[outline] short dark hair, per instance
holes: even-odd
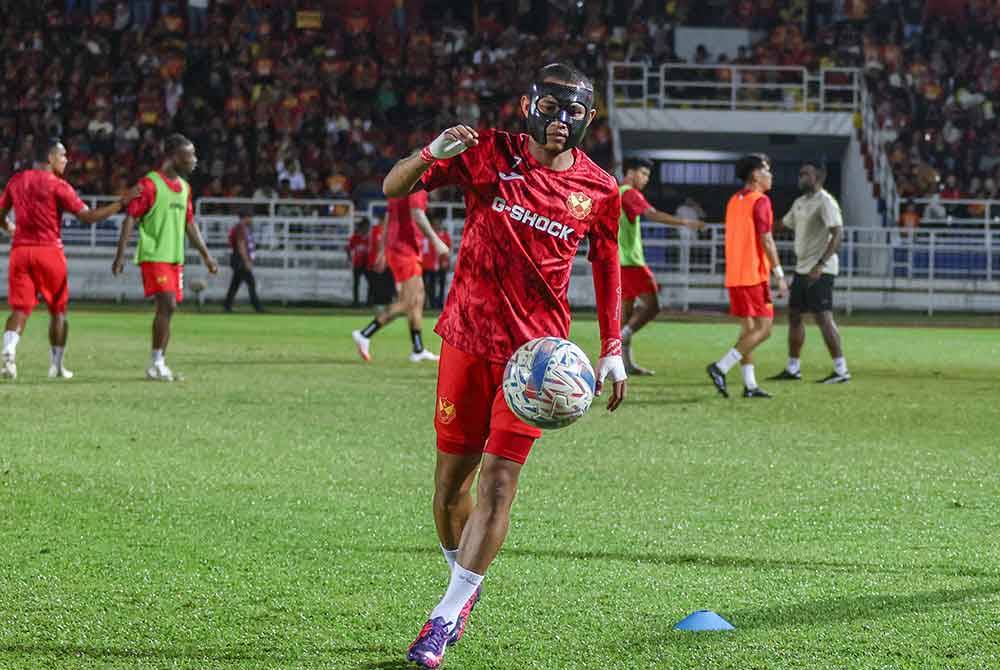
[[[638,169],[645,168],[652,171],[654,165],[651,160],[643,157],[630,157],[623,160],[623,173]]]
[[[165,155],[169,156],[186,146],[193,146],[193,144],[185,135],[178,133],[173,133],[165,138],[164,143],[164,151]]]
[[[361,217],[357,222],[355,228],[356,229],[366,228],[370,227],[370,220],[366,217]]]
[[[747,183],[752,179],[752,175],[754,171],[770,164],[770,159],[766,154],[760,153],[755,153],[744,156],[737,161],[735,167],[735,171],[736,175],[742,182]]]
[[[817,175],[817,179],[821,182],[825,181],[827,175],[827,171],[825,166],[820,163],[816,161],[811,160],[807,160],[802,163],[802,167],[808,166],[813,167]]]
[[[35,150],[34,159],[36,162],[41,164],[48,163],[49,156],[58,146],[62,142],[60,138],[56,137],[52,137],[38,144]]]
[[[581,85],[590,91],[594,90],[593,82],[587,75],[577,68],[569,64],[560,62],[556,62],[543,66],[537,70],[533,81],[540,83],[548,79],[570,84]]]

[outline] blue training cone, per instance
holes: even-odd
[[[692,613],[683,619],[674,626],[674,630],[691,631],[714,631],[733,630],[736,628],[722,617],[714,612],[709,610],[700,610]]]

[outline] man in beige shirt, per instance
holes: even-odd
[[[802,165],[799,175],[799,187],[803,194],[795,200],[791,209],[775,227],[783,227],[794,232],[794,245],[797,261],[789,299],[789,359],[786,368],[771,380],[801,380],[800,357],[806,334],[802,316],[804,312],[812,312],[833,360],[834,371],[818,382],[826,384],[846,383],[851,378],[842,349],[840,336],[832,314],[834,280],[839,271],[838,250],[842,241],[843,225],[841,210],[835,198],[823,188],[826,172],[824,168],[816,163],[807,162]]]

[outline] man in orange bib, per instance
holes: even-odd
[[[726,285],[730,298],[730,313],[741,320],[741,331],[737,344],[718,361],[707,366],[707,372],[718,392],[724,397],[729,398],[725,375],[738,363],[742,363],[745,398],[768,398],[772,396],[757,386],[751,353],[771,335],[774,311],[770,288],[772,268],[779,281],[778,297],[784,298],[788,289],[772,235],[773,209],[767,193],[773,184],[768,157],[762,154],[751,154],[740,159],[736,165],[736,173],[745,187],[731,197],[727,206],[725,224]]]

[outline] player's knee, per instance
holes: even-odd
[[[494,468],[480,475],[478,504],[486,509],[491,515],[508,513],[516,493],[517,483],[517,475],[503,468]]]
[[[795,311],[789,311],[789,325],[792,327],[799,327],[802,323],[802,317],[801,312]]]

